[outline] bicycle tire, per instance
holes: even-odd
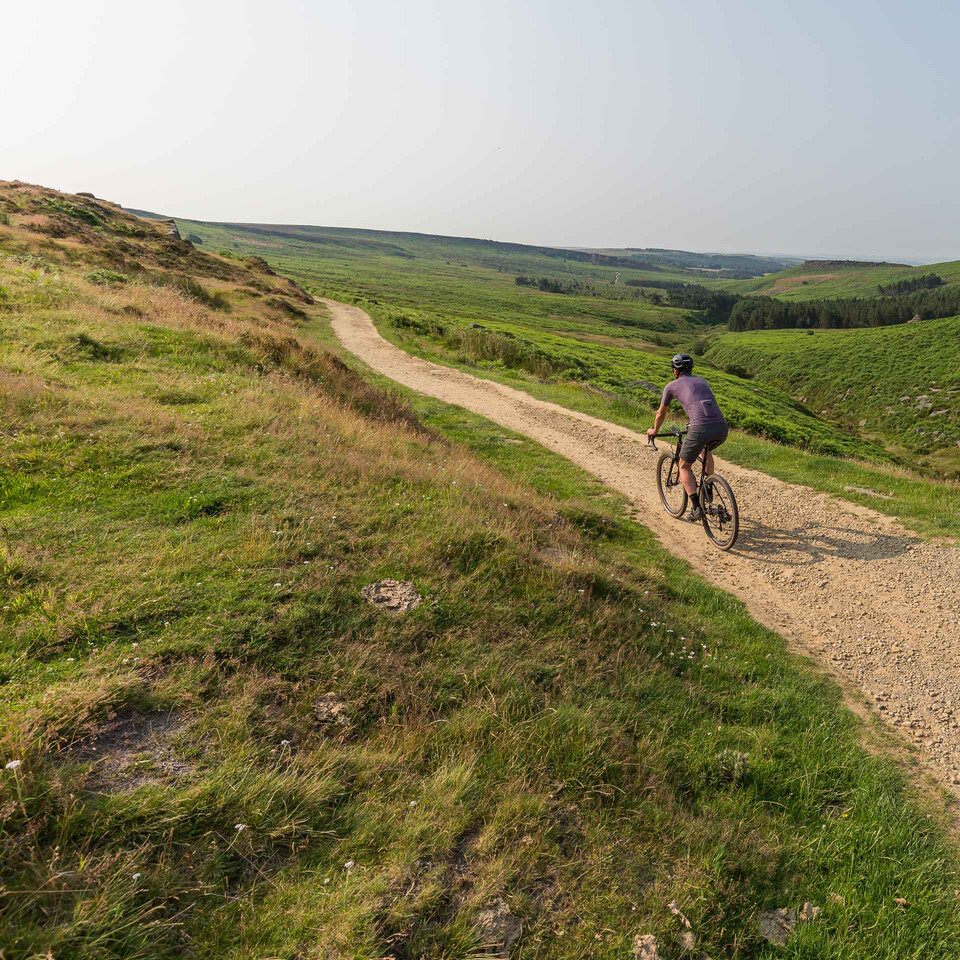
[[[703,526],[710,540],[721,550],[728,551],[735,545],[739,532],[739,511],[733,490],[725,479],[717,475],[710,475],[701,483],[701,502],[709,502],[709,506],[702,517]],[[723,511],[719,517],[717,511]]]
[[[676,518],[681,517],[687,509],[688,501],[688,496],[679,479],[679,463],[673,453],[665,452],[660,455],[657,465],[657,478],[658,490],[661,501],[668,514]],[[667,495],[667,491],[672,491],[674,495],[674,504],[679,501],[679,508],[672,504]],[[677,488],[682,496],[677,502],[675,496]]]

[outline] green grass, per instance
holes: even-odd
[[[669,356],[679,348],[706,355],[698,360],[729,419],[739,428],[725,446],[724,456],[744,466],[759,466],[778,477],[839,495],[899,518],[917,532],[939,536],[960,536],[960,492],[956,487],[907,475],[890,461],[916,462],[903,447],[887,448],[887,435],[860,429],[856,418],[803,401],[784,384],[766,382],[761,369],[753,380],[730,374],[711,362],[713,344],[725,338],[724,330],[697,323],[694,313],[640,302],[626,303],[545,293],[514,284],[514,273],[611,279],[614,269],[579,263],[564,264],[565,274],[550,257],[531,264],[529,251],[495,263],[486,246],[437,246],[415,235],[385,234],[405,256],[388,256],[380,247],[363,245],[347,230],[337,243],[310,242],[276,227],[270,235],[183,221],[180,229],[205,235],[205,248],[230,247],[238,256],[257,253],[296,276],[309,290],[358,303],[372,314],[382,334],[409,352],[518,387],[534,395],[640,430],[649,426],[658,397],[639,380],[660,387],[665,382]],[[952,469],[948,457],[927,458],[930,472],[940,476]],[[723,366],[751,371],[724,356]]]
[[[256,302],[225,315],[174,291],[130,282],[118,290],[84,284],[82,268],[63,268],[64,303],[0,314],[0,532],[0,848],[3,852],[0,941],[6,957],[124,958],[433,957],[461,960],[481,954],[478,913],[501,899],[524,924],[516,958],[623,958],[637,933],[656,933],[666,956],[678,955],[674,898],[693,923],[700,950],[713,957],[954,958],[960,930],[955,896],[960,874],[943,807],[909,788],[894,762],[862,745],[878,738],[845,708],[838,687],[786,651],[783,640],[750,619],[741,603],[699,580],[626,516],[624,503],[565,460],[461,410],[423,399],[414,411],[308,344],[324,327],[316,307],[300,327]],[[825,908],[819,921],[798,928],[785,951],[759,937],[758,912],[809,900]],[[378,612],[360,598],[361,587],[386,576],[414,582],[425,602],[399,619]],[[172,718],[155,739],[109,739],[118,722],[135,735],[152,718]],[[339,704],[345,723],[329,720],[329,704]]]
[[[396,327],[406,346],[418,345],[451,362],[464,361],[495,370],[512,367],[565,387],[573,379],[616,394],[627,408],[650,408],[652,392],[637,381],[663,385],[666,358],[677,349],[705,348],[717,331],[698,321],[697,312],[616,297],[636,290],[608,284],[610,299],[552,294],[515,284],[514,275],[519,272],[611,280],[616,270],[543,256],[531,263],[529,254],[514,253],[500,263],[483,249],[442,247],[392,234],[406,256],[382,254],[347,238],[340,244],[311,243],[273,227],[265,237],[239,229],[182,221],[181,229],[204,237],[206,245],[262,255],[317,293],[363,302],[386,327]],[[717,372],[713,379],[719,400],[732,424],[747,431],[816,451],[886,460],[885,451],[813,416],[776,388]]]
[[[956,349],[960,332],[960,317],[865,330],[819,330],[813,335],[793,330],[721,335],[713,341],[706,357],[722,367],[733,364],[803,400],[805,406],[856,426],[864,434],[904,452],[918,465],[960,476],[960,372]]]

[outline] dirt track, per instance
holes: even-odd
[[[630,430],[535,398],[518,390],[410,356],[381,337],[365,311],[326,299],[335,332],[345,346],[377,371],[417,391],[469,409],[558,452],[633,500],[639,518],[674,554],[687,560],[703,577],[740,598],[758,620],[787,637],[842,678],[860,687],[873,707],[919,747],[937,777],[960,789],[960,548],[924,543],[889,517],[719,460],[717,468],[734,486],[743,519],[738,545],[725,555],[708,543],[701,526],[670,519],[659,503],[654,476],[655,453],[646,446],[646,438]]]

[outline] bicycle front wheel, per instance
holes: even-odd
[[[720,476],[711,475],[703,480],[701,487],[701,501],[704,511],[702,522],[707,535],[718,548],[725,551],[731,549],[735,543],[739,532],[739,514],[736,499],[728,482]]]
[[[681,517],[687,508],[688,496],[680,481],[678,460],[673,453],[663,452],[660,457],[657,466],[657,479],[659,496],[668,514],[674,517]]]

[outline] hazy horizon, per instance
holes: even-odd
[[[4,13],[10,43],[0,66],[8,96],[0,177],[95,194],[127,205],[200,221],[295,223],[466,236],[550,246],[641,247],[929,262],[959,258],[957,177],[960,131],[951,100],[960,72],[952,47],[960,12],[946,3],[923,0],[908,7],[891,2],[773,6],[750,0],[728,3],[604,0],[589,10],[567,0],[487,3],[481,10],[418,0],[400,6],[379,0],[359,0],[350,5],[289,0],[272,3],[172,0],[160,10],[108,0],[56,1],[40,9],[17,6]]]

